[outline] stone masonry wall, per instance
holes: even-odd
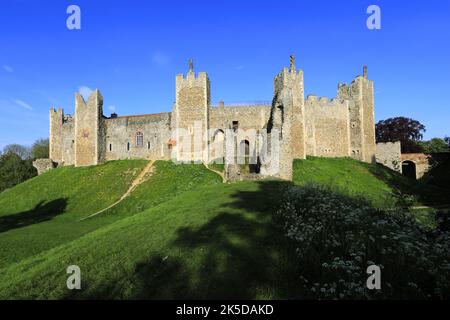
[[[107,119],[105,120],[106,128],[106,160],[133,159],[169,159],[170,155],[168,145],[171,136],[170,125],[170,113],[155,114],[138,116],[127,116]],[[142,134],[142,145],[138,145],[137,139],[138,132]]]
[[[74,119],[69,116],[65,116],[62,128],[62,160],[61,165],[74,165],[74,154],[75,136]]]
[[[185,78],[182,74],[176,76],[176,102],[174,110],[175,114],[175,129],[179,130],[175,134],[177,159],[181,161],[207,161],[208,147],[209,111],[210,93],[210,87],[209,80],[206,73],[200,72],[197,77],[191,69]],[[181,130],[185,131],[182,134]],[[201,137],[194,137],[196,135]],[[196,143],[194,141],[201,141]]]
[[[376,162],[381,164],[391,169],[400,173],[402,172],[401,148],[401,144],[398,140],[398,142],[378,143],[376,145]]]
[[[49,114],[50,123],[49,125],[50,129],[49,136],[49,155],[52,160],[57,163],[62,162],[63,154],[62,156],[63,150],[63,143],[62,141],[64,136],[62,127],[63,125],[63,110],[60,108],[56,110],[53,108],[51,108]]]
[[[100,157],[101,153],[98,149],[105,146],[99,144],[99,139],[102,134],[99,129],[101,128],[103,99],[98,90],[96,90],[89,98],[87,104],[80,94],[76,94],[75,113],[75,146],[74,150],[75,156],[75,166],[86,166],[101,164],[102,159]]]
[[[330,101],[326,98],[318,98],[315,96],[308,96],[305,103],[306,113],[306,141],[307,155],[325,157],[347,157],[351,155],[350,140],[349,112],[348,105],[348,101],[344,100],[334,99]]]

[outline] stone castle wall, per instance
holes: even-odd
[[[309,96],[306,100],[306,141],[307,155],[325,157],[344,157],[351,156],[350,133],[349,102],[345,100],[334,99],[330,101],[328,98],[319,98],[315,96]]]
[[[269,151],[275,140],[279,140],[280,174],[275,174],[270,169],[264,168],[266,174],[278,176],[289,180],[292,175],[292,160],[296,158],[302,159],[308,155],[327,157],[345,157],[349,156],[362,161],[373,162],[376,154],[374,118],[373,82],[367,79],[366,68],[363,76],[359,76],[349,85],[338,85],[338,98],[331,100],[311,96],[305,100],[303,71],[295,68],[294,60],[291,56],[291,66],[282,70],[274,79],[274,97],[272,105],[226,106],[222,102],[216,108],[210,105],[210,82],[206,73],[202,72],[195,75],[191,61],[189,72],[185,75],[181,74],[176,76],[176,96],[172,112],[148,115],[118,117],[115,115],[108,118],[103,115],[103,99],[97,89],[86,102],[78,93],[75,98],[75,113],[73,117],[64,114],[62,109],[50,110],[50,158],[60,165],[74,165],[79,166],[94,165],[110,160],[146,158],[151,159],[168,159],[174,156],[178,161],[210,161],[221,155],[225,139],[224,130],[237,127],[237,137],[232,139],[238,144],[247,139],[251,149],[261,149],[263,144]],[[261,134],[267,134],[264,141],[246,137],[244,133],[248,130]],[[192,140],[185,151],[181,146],[185,140]],[[215,151],[210,150],[217,141],[219,146],[214,145]],[[277,136],[273,136],[271,132],[276,132]]]
[[[181,161],[206,161],[208,152],[208,138],[207,134],[209,126],[210,85],[209,80],[206,73],[200,72],[197,77],[191,69],[185,78],[182,74],[176,76],[176,99],[174,111],[175,128],[180,128],[186,132],[176,131],[174,139],[177,143],[176,149],[177,159]],[[181,145],[187,146],[187,150],[181,149]],[[199,134],[200,138],[194,136]],[[200,141],[200,143],[195,143],[195,141]],[[190,140],[190,143],[186,142]]]
[[[126,116],[122,117],[105,119],[106,129],[106,153],[106,160],[133,159],[169,159],[170,157],[168,142],[171,136],[170,126],[171,118],[171,113],[156,114],[137,116]],[[142,135],[142,140],[138,142],[138,135]]]
[[[75,145],[74,150],[75,162],[74,160],[75,166],[84,166],[95,165],[100,163],[105,159],[101,157],[104,153],[100,150],[105,147],[103,144],[104,130],[102,109],[103,99],[98,90],[91,95],[86,103],[80,94],[76,94],[75,103]]]
[[[385,166],[397,172],[402,173],[401,147],[400,141],[397,142],[379,143],[376,144],[376,159],[377,163],[383,164]]]

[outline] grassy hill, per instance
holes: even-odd
[[[170,162],[157,161],[151,175],[127,198],[116,206],[90,219],[80,220],[115,202],[125,192],[132,181],[146,165],[147,161],[117,161],[94,167],[56,169],[0,194],[0,298],[280,298],[309,297],[303,286],[298,285],[298,262],[295,249],[285,236],[274,214],[283,202],[283,194],[293,184],[279,181],[265,181],[222,184],[220,176],[208,170],[202,165],[175,165]],[[412,190],[410,183],[395,173],[382,167],[360,163],[349,159],[328,159],[311,158],[294,162],[294,183],[301,186],[311,183],[320,184],[331,190],[358,198],[362,192],[374,203],[381,204],[391,197],[393,192],[399,188]],[[78,265],[81,269],[83,291],[69,291],[66,287],[68,265]]]
[[[221,179],[202,166],[177,166],[169,162],[157,162],[150,178],[136,189],[131,196],[117,206],[104,213],[95,219],[80,220],[112,204],[122,196],[147,163],[147,161],[140,160],[110,162],[103,165],[83,168],[65,167],[56,169],[17,186],[0,194],[0,268],[14,262],[73,240],[126,216],[141,212],[146,208],[167,200],[186,190],[211,183],[220,183]]]
[[[381,165],[374,165],[361,162],[348,158],[329,158],[309,157],[305,160],[294,160],[294,182],[300,185],[304,185],[312,183],[327,187],[331,190],[339,192],[351,196],[362,196],[369,199],[375,204],[381,206],[391,206],[395,200],[395,194],[399,191],[411,194],[418,194],[420,190],[420,186],[416,185],[399,174]]]

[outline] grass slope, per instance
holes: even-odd
[[[134,177],[136,177],[145,165],[147,161],[117,161],[98,166],[82,168],[67,167],[56,169],[28,181],[0,194],[0,268],[8,264],[74,239],[95,229],[102,225],[96,222],[92,223],[78,223],[78,219],[103,208],[115,202],[127,189]]]
[[[372,201],[375,205],[390,206],[395,201],[394,194],[397,191],[414,194],[418,192],[417,188],[413,183],[397,173],[383,166],[365,163],[348,158],[329,158],[309,157],[305,160],[294,160],[294,182],[299,185],[303,185],[311,183],[329,187],[332,191],[336,191],[351,196],[362,196]]]
[[[43,253],[6,268],[0,276],[0,298],[288,298],[297,295],[295,283],[295,259],[282,233],[273,226],[272,216],[283,182],[244,182],[239,184],[213,185],[186,192],[171,200],[100,229],[68,244]],[[70,292],[66,288],[66,268],[73,263],[81,268],[83,290]]]
[[[131,195],[118,205],[100,215],[84,221],[78,220],[115,201],[127,188],[121,179],[130,177],[125,172],[136,171],[135,176],[147,162],[121,161],[90,168],[63,168],[34,179],[0,195],[0,213],[6,220],[0,222],[2,229],[11,216],[23,212],[24,218],[32,217],[41,210],[32,210],[41,201],[51,202],[60,199],[67,201],[65,211],[47,221],[37,220],[26,225],[16,224],[14,228],[0,231],[1,268],[0,277],[0,298],[286,298],[305,297],[298,287],[297,261],[291,247],[273,219],[284,189],[290,183],[277,181],[244,182],[223,185],[219,176],[200,165],[175,165],[170,162],[158,161],[150,178],[136,189]],[[332,189],[354,195],[363,194],[379,205],[391,198],[394,189],[412,190],[411,183],[399,175],[382,167],[362,163],[349,159],[328,159],[310,158],[294,162],[294,179],[296,184],[316,183],[328,186]],[[81,267],[83,291],[68,291],[66,287],[68,265],[77,265]],[[102,191],[102,186],[113,188],[114,196]],[[52,182],[57,180],[60,174],[61,184],[54,186]],[[99,174],[108,168],[112,168],[110,174]],[[54,215],[49,207],[44,212]]]
[[[131,215],[176,196],[187,190],[211,183],[220,183],[220,177],[200,165],[177,166],[169,162],[156,161],[152,176],[135,190],[132,195],[118,205],[96,217],[81,221],[79,220],[115,202],[128,188],[132,181],[148,162],[134,160],[112,162],[99,166],[83,168],[66,167],[54,170],[0,194],[0,269],[12,263],[68,242],[122,218]]]

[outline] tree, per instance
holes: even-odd
[[[47,139],[39,139],[37,140],[36,140],[32,147],[31,152],[33,159],[36,159],[49,158],[49,140]]]
[[[379,121],[376,125],[376,138],[377,142],[392,142],[401,141],[402,153],[411,153],[422,152],[421,148],[418,144],[419,141],[423,139],[423,134],[426,130],[425,126],[420,123],[419,121],[403,117],[397,117]]]
[[[11,144],[6,146],[5,146],[3,150],[3,154],[12,153],[16,154],[17,155],[22,159],[27,159],[31,157],[31,152],[30,148],[27,147],[22,145],[16,144]]]
[[[449,147],[450,149],[450,137],[445,137],[444,140],[447,144]]]
[[[9,151],[0,156],[0,192],[1,192],[37,175],[37,171],[32,165],[32,160],[28,159],[24,160],[17,154],[13,152]]]
[[[450,152],[450,148],[448,144],[444,139],[438,138],[433,138],[432,140],[428,141],[423,141],[418,143],[419,145],[422,149],[424,153],[435,153]]]

